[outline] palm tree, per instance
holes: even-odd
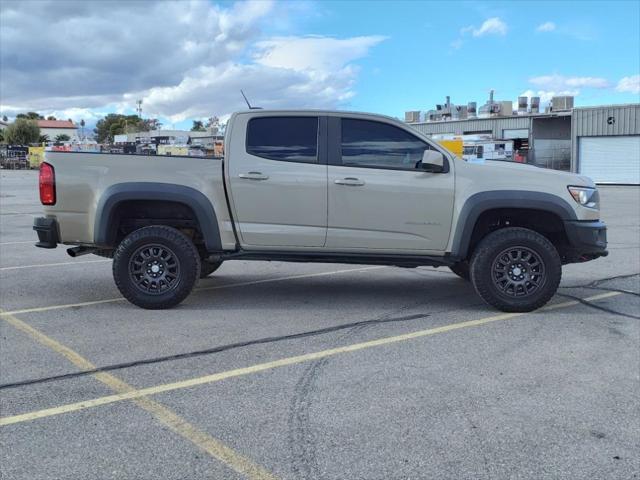
[[[80,122],[81,130],[81,136],[84,141],[84,134],[85,120],[83,119],[82,118]]]
[[[42,144],[43,143],[48,143],[50,140],[48,136],[49,135],[44,134],[39,136],[38,143]]]
[[[65,134],[60,134],[55,137],[55,141],[56,143],[60,143],[68,141],[71,139],[69,135]]]

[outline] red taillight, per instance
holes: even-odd
[[[55,205],[56,201],[55,174],[53,166],[45,162],[40,165],[39,176],[39,190],[41,203],[44,205]]]

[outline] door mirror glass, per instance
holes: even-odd
[[[443,154],[437,151],[429,149],[426,149],[423,153],[422,160],[420,164],[420,168],[426,171],[436,173],[441,173],[444,169],[444,158]]]

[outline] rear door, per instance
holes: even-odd
[[[388,122],[359,118],[346,118],[329,117],[328,185],[329,197],[329,211],[326,249],[346,249],[367,252],[374,250],[387,250],[394,253],[407,253],[445,250],[450,233],[454,196],[454,173],[452,167],[445,173],[430,173],[418,168],[425,149],[437,149],[404,128]]]
[[[228,164],[231,199],[234,217],[243,245],[250,247],[323,247],[326,239],[327,213],[326,118],[315,115],[269,115],[262,116],[238,115],[234,121],[233,130],[230,134],[232,139]]]

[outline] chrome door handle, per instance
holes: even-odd
[[[353,186],[361,186],[365,185],[365,182],[357,178],[351,177],[347,177],[343,179],[338,179],[333,182],[338,185]]]
[[[252,171],[251,172],[238,174],[239,178],[251,180],[266,180],[270,177],[267,175],[265,175],[260,172],[256,172]]]

